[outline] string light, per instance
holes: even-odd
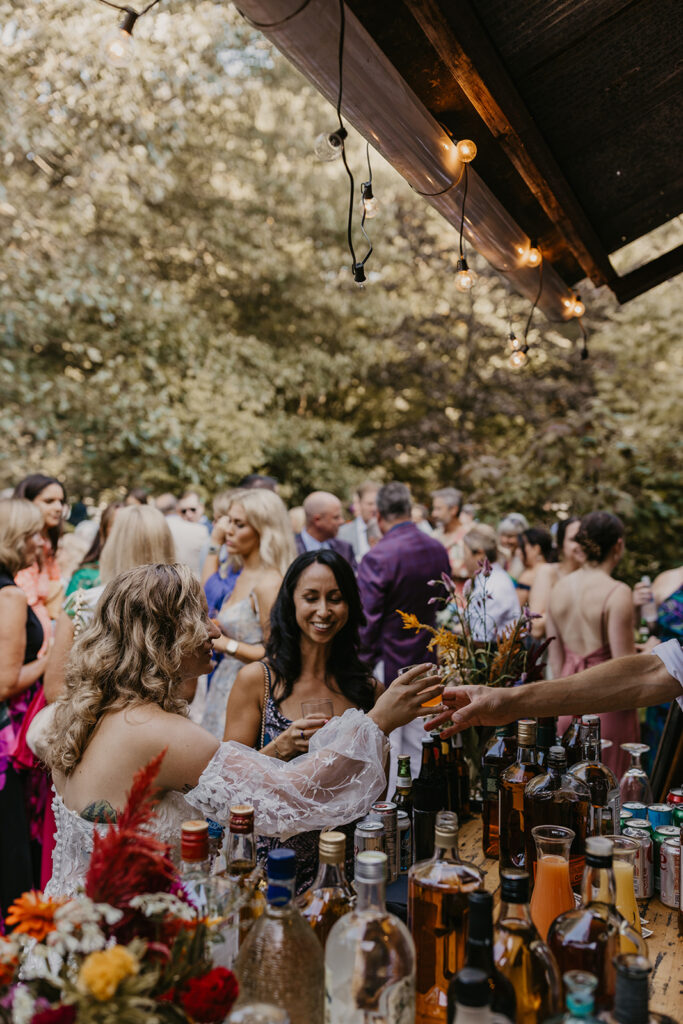
[[[361,184],[361,206],[362,214],[365,219],[373,219],[377,216],[378,210],[378,204],[373,192],[371,180]]]
[[[526,265],[533,268],[540,266],[542,259],[542,254],[537,245],[532,242],[530,248],[526,251],[525,258]]]
[[[520,350],[522,346],[520,341],[516,336],[513,330],[511,330],[509,336],[510,348],[514,351]]]
[[[469,268],[466,258],[463,256],[458,259],[456,266],[456,288],[461,292],[468,292],[475,285],[476,276]]]
[[[477,148],[474,142],[467,139],[462,139],[456,145],[456,152],[460,161],[464,163],[469,163],[477,156]]]
[[[582,317],[585,313],[585,305],[581,300],[579,295],[576,295],[571,305],[571,309],[573,316],[578,318]]]
[[[529,346],[525,344],[525,345],[514,350],[511,354],[508,361],[511,368],[518,369],[524,366],[528,360],[528,356]]]
[[[153,0],[139,12],[127,6],[120,5],[109,0],[98,0],[105,5],[123,13],[124,17],[117,29],[110,30],[102,40],[102,49],[105,57],[114,67],[123,68],[129,64],[134,54],[133,29],[139,18],[143,16],[161,0]]]
[[[334,132],[330,133],[322,133],[315,139],[314,150],[315,156],[322,162],[330,162],[342,157],[343,143],[348,134],[342,126]]]

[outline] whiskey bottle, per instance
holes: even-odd
[[[607,1024],[675,1024],[672,1017],[649,1011],[648,981],[652,968],[650,962],[644,957],[637,954],[622,954],[616,958],[616,991],[613,1009],[600,1017]]]
[[[257,887],[262,874],[257,867],[256,841],[254,831],[254,808],[248,804],[230,806],[229,829],[225,841],[226,878],[233,882],[243,891],[245,900],[240,907],[238,914],[238,930],[235,939],[235,955],[255,920],[264,912],[266,903],[264,893]]]
[[[482,872],[475,866],[461,861],[458,852],[458,828],[456,814],[440,814],[434,833],[434,855],[431,859],[414,864],[408,873],[408,924],[419,955],[416,985],[416,1024],[445,1023],[447,1019],[447,994],[450,981],[465,963],[466,928],[469,911],[468,893],[484,888]]]
[[[615,958],[619,953],[622,935],[632,942],[637,952],[647,956],[647,947],[644,940],[618,912],[615,905],[616,884],[612,867],[613,855],[613,843],[605,837],[589,837],[586,841],[586,861],[581,890],[582,901],[580,908],[562,913],[551,925],[548,934],[548,945],[556,958],[562,973],[571,970],[589,971],[597,976],[596,1007],[600,1010],[609,1009],[613,1003],[615,991]]]
[[[386,854],[376,851],[364,851],[357,856],[355,870],[357,900],[355,908],[336,922],[329,933],[325,953],[326,979],[326,1024],[368,1024],[375,1021],[385,1024],[415,1024],[415,948],[408,929],[398,918],[387,912],[385,904],[385,885],[387,874]],[[311,1016],[306,1024],[317,1024],[324,1018]]]
[[[537,763],[546,771],[549,749],[557,743],[557,723],[555,717],[543,717],[538,719],[537,726],[537,737],[536,741],[537,753]]]
[[[493,923],[492,919],[493,897],[491,893],[484,891],[470,892],[468,896],[469,913],[466,952],[466,966],[483,971],[487,977],[490,990],[490,1003],[492,1011],[514,1021],[516,1012],[516,999],[514,989],[511,983],[495,966],[493,954]],[[455,978],[450,981],[448,992],[448,1021],[454,1017],[457,994],[457,987]]]
[[[516,867],[523,868],[525,864],[525,843],[524,790],[527,783],[543,771],[537,763],[535,746],[536,734],[536,722],[532,719],[521,719],[517,725],[517,748],[515,761],[501,772],[499,791],[499,858],[501,867]]]
[[[589,823],[589,835],[617,835],[620,831],[620,796],[619,783],[615,775],[609,767],[602,763],[601,752],[600,719],[598,715],[586,715],[581,720],[582,759],[570,769],[570,773],[587,785],[591,793],[591,815]]]
[[[540,938],[531,918],[529,903],[529,875],[525,870],[501,869],[501,900],[494,923],[494,961],[497,968],[513,986],[516,998],[516,1024],[539,1024],[561,1009],[561,980],[557,964],[548,947]]]
[[[567,752],[567,763],[570,768],[581,759],[582,753],[579,731],[580,732],[581,716],[573,716],[571,721],[561,738],[561,743]]]
[[[526,868],[529,872],[531,881],[535,880],[537,851],[532,831],[535,826],[548,825],[562,826],[572,830],[574,834],[569,854],[569,877],[572,888],[578,889],[581,884],[585,862],[585,845],[591,807],[590,791],[585,783],[566,771],[566,750],[561,746],[552,746],[549,751],[547,771],[531,780],[524,789],[524,815],[526,855]]]
[[[485,747],[482,755],[480,773],[483,800],[482,809],[482,846],[485,856],[497,859],[499,851],[499,788],[500,774],[515,758],[517,744],[513,723],[496,729],[494,734]]]
[[[343,832],[330,831],[321,833],[319,839],[319,866],[317,875],[311,887],[300,895],[296,902],[304,918],[312,928],[324,948],[330,931],[335,922],[351,910],[355,901],[355,896],[346,878],[344,865],[345,859],[346,836]]]

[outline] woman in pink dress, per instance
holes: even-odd
[[[624,526],[618,517],[606,512],[593,512],[583,518],[575,540],[586,553],[586,563],[559,581],[552,590],[546,625],[547,635],[556,637],[549,650],[550,665],[554,678],[565,677],[602,662],[635,653],[632,594],[627,584],[611,578],[625,551]],[[604,760],[619,777],[628,768],[630,757],[619,748],[623,742],[640,742],[640,728],[637,710],[604,713],[600,715],[602,738],[612,740],[612,747],[605,752]],[[561,734],[572,719],[562,716],[557,724]]]

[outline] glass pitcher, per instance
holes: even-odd
[[[570,848],[575,836],[574,830],[566,827],[553,825],[543,825],[532,828],[532,834],[537,852],[536,871],[533,894],[530,906],[532,919],[542,939],[546,941],[549,928],[556,917],[567,910],[574,909],[575,905],[574,897],[570,882],[569,865]]]
[[[639,853],[639,844],[636,840],[620,835],[607,836],[613,843],[613,868],[616,885],[616,907],[619,912],[639,934],[642,934],[640,916],[635,896],[634,883],[635,858]],[[620,953],[626,953],[637,952],[635,945],[622,933],[620,945]]]

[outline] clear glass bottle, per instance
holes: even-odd
[[[420,772],[413,784],[413,838],[414,860],[418,861],[431,857],[433,853],[434,831],[437,813],[445,808],[447,798],[445,781],[439,774],[433,735],[428,735],[422,738],[422,760]]]
[[[647,948],[643,939],[616,910],[616,888],[613,867],[613,843],[605,837],[589,837],[586,841],[586,861],[581,892],[582,902],[578,909],[568,911],[558,916],[549,928],[548,944],[563,973],[570,970],[582,970],[594,973],[598,980],[596,1007],[600,1010],[611,1008],[615,991],[615,976],[614,959],[619,954],[622,936],[627,936],[638,952],[647,955]]]
[[[408,874],[408,924],[419,955],[416,986],[416,1024],[445,1021],[449,982],[465,963],[466,930],[469,911],[468,893],[484,888],[483,874],[477,866],[461,861],[458,851],[458,831],[457,816],[453,813],[439,814],[434,834],[434,857],[414,864]]]
[[[600,719],[598,715],[588,715],[582,717],[580,729],[582,748],[582,759],[569,769],[570,773],[587,785],[591,793],[591,816],[589,824],[589,835],[614,835],[620,833],[620,810],[621,806],[619,784],[617,777],[608,766],[602,763],[601,752]]]
[[[673,1018],[649,1010],[648,980],[652,969],[647,957],[636,954],[622,954],[616,958],[616,989],[613,1009],[601,1015],[600,1019],[608,1024],[675,1024]]]
[[[240,1002],[261,1001],[274,1004],[288,1013],[291,1024],[309,1024],[313,1021],[322,1021],[324,1016],[324,954],[319,940],[301,915],[294,902],[296,859],[294,851],[284,848],[271,851],[268,855],[267,873],[268,877],[267,906],[262,916],[255,921],[242,944],[234,969],[240,985]]]
[[[582,752],[579,731],[580,733],[581,715],[573,716],[569,725],[561,737],[561,743],[567,753],[567,763],[570,768],[581,760]]]
[[[346,837],[344,833],[335,831],[321,832],[319,839],[319,866],[317,875],[311,887],[300,895],[296,902],[302,914],[314,931],[324,948],[330,931],[335,922],[351,910],[355,902],[355,895],[346,877],[345,864]]]
[[[212,872],[209,842],[208,823],[204,820],[188,820],[181,825],[181,858],[179,871],[183,888],[191,903],[195,906],[200,917],[213,916],[215,912],[215,892],[216,880]]]
[[[557,720],[553,717],[543,717],[538,719],[536,744],[537,752],[537,762],[545,771],[547,764],[549,749],[557,743]]]
[[[535,881],[537,850],[532,831],[536,826],[553,825],[570,829],[574,834],[571,845],[569,860],[569,873],[571,888],[578,889],[581,884],[585,862],[585,845],[591,809],[591,795],[587,785],[567,772],[566,751],[562,746],[552,746],[548,755],[547,771],[531,780],[524,789],[525,858],[531,881]]]
[[[226,864],[225,877],[236,884],[243,891],[245,901],[239,910],[238,933],[236,937],[235,955],[254,921],[264,913],[266,903],[265,896],[258,886],[262,876],[257,866],[257,849],[254,831],[254,807],[246,805],[231,805],[228,831],[225,841],[224,853]]]
[[[491,993],[487,973],[475,967],[465,966],[453,979],[454,1006],[453,1015],[448,1017],[448,1024],[511,1024],[515,1019],[492,1012],[490,1005]]]
[[[385,888],[387,873],[386,855],[377,851],[364,851],[356,858],[355,875],[357,901],[354,909],[335,923],[328,937],[325,953],[326,979],[326,1024],[369,1024],[374,1021],[384,1024],[415,1024],[415,948],[408,929],[398,918],[387,912],[385,904]],[[308,1024],[321,1021],[323,1017],[310,1017]]]
[[[501,900],[494,922],[494,960],[497,968],[513,985],[516,997],[516,1024],[538,1024],[561,1010],[561,980],[557,964],[548,947],[540,938],[532,920],[529,905],[529,876],[527,871],[509,868],[500,870]]]
[[[552,1018],[547,1024],[598,1024],[598,1018],[594,1016],[595,990],[597,986],[597,978],[591,973],[580,971],[569,971],[563,976],[566,1004],[566,1012],[560,1016]]]
[[[480,770],[482,793],[482,848],[485,856],[496,859],[499,853],[499,789],[500,773],[514,761],[517,747],[514,725],[508,724],[497,729],[486,745],[482,754]]]
[[[500,867],[514,867],[523,868],[525,864],[525,843],[524,790],[528,782],[542,772],[536,758],[536,722],[532,719],[522,719],[517,722],[517,748],[515,761],[501,772],[499,788],[499,857]]]
[[[476,968],[484,972],[488,980],[490,991],[490,1003],[492,1011],[514,1021],[516,1012],[516,999],[513,985],[495,966],[493,954],[493,895],[485,891],[476,891],[468,894],[469,913],[466,952],[466,967]],[[448,993],[448,1021],[452,1020],[456,1012],[457,992],[456,976],[449,982]]]
[[[413,801],[412,792],[413,782],[411,772],[410,755],[399,755],[398,760],[396,787],[391,802],[395,804],[398,810],[402,810],[409,814],[412,821],[412,813]]]

